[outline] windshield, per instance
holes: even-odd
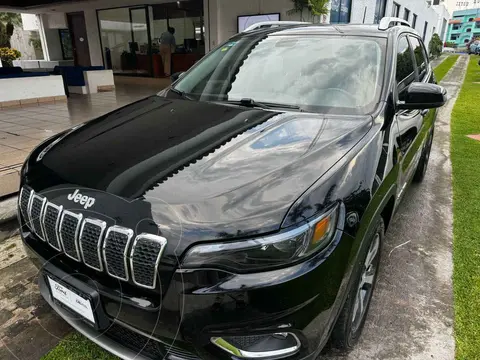
[[[383,76],[385,39],[348,36],[318,36],[312,35],[307,37],[293,36],[267,36],[260,38],[252,36],[230,41],[212,52],[181,78],[174,88],[193,99],[203,101],[225,101],[234,102],[249,98],[257,103],[267,103],[293,105],[308,111],[347,113],[361,113],[370,112],[379,99]]]

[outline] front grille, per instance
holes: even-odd
[[[130,260],[132,271],[133,282],[138,285],[147,288],[154,289],[156,285],[157,272],[158,266],[162,253],[167,242],[165,238],[148,234],[141,234],[136,237],[132,248]]]
[[[84,220],[81,228],[79,240],[80,248],[82,255],[84,263],[88,266],[94,269],[99,271],[103,271],[103,267],[101,258],[101,254],[100,250],[101,242],[106,227],[106,223],[103,221],[88,218]]]
[[[44,237],[42,227],[42,213],[46,203],[46,199],[43,197],[38,195],[34,195],[31,202],[30,209],[30,217],[33,230],[40,239],[44,240]]]
[[[190,352],[174,346],[162,343],[117,324],[114,322],[104,334],[108,337],[114,340],[146,357],[154,359],[170,359],[199,360],[197,356]],[[168,356],[173,355],[174,357]]]
[[[62,210],[62,206],[57,206],[51,203],[47,203],[43,215],[43,223],[42,221],[43,228],[43,232],[45,236],[45,240],[54,248],[59,251],[61,251],[61,247],[58,235],[58,229]]]
[[[78,247],[77,238],[82,218],[82,214],[76,214],[72,212],[68,211],[64,211],[61,217],[59,230],[61,243],[64,250],[65,254],[76,261],[80,261],[80,257]]]
[[[250,335],[248,336],[228,336],[228,342],[235,346],[236,347],[242,349],[247,349],[259,342],[266,339],[270,337],[270,335]]]
[[[37,236],[58,251],[62,251],[69,257],[79,262],[83,262],[87,266],[101,272],[105,271],[111,276],[124,281],[129,281],[131,273],[133,283],[141,287],[152,289],[156,287],[158,265],[167,241],[164,237],[148,234],[141,234],[137,236],[130,250],[130,243],[134,235],[133,229],[117,226],[107,227],[107,223],[101,220],[88,218],[84,219],[82,214],[66,210],[62,207],[47,201],[43,195],[36,194],[29,187],[23,187],[20,192],[18,203],[19,208],[25,222]]]
[[[127,267],[127,254],[129,245],[133,235],[133,231],[130,229],[117,226],[113,226],[108,229],[103,247],[103,252],[107,273],[113,277],[127,281],[129,277]]]
[[[29,213],[29,208],[30,202],[33,196],[33,192],[32,190],[25,187],[21,189],[19,200],[19,207],[22,215],[27,224],[28,223],[30,222]]]

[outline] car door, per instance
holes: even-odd
[[[420,159],[420,154],[418,154],[418,147],[417,140],[423,125],[425,112],[417,110],[396,110],[396,120],[399,132],[397,142],[400,147],[400,155],[399,160],[400,166],[398,198],[402,197],[407,185],[413,176]],[[403,34],[398,39],[396,57],[396,87],[394,92],[396,101],[404,101],[408,87],[414,82],[419,81],[419,76],[414,57],[414,53],[407,35]]]

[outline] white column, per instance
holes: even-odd
[[[44,60],[49,61],[50,61],[50,57],[48,49],[47,41],[45,33],[45,28],[42,15],[40,14],[37,15],[39,27],[38,29],[41,42],[42,50],[44,56]]]
[[[98,23],[96,9],[92,9],[90,10],[84,10],[85,23],[86,27],[90,56],[91,64],[93,66],[100,66],[104,65],[103,61],[102,52],[102,48],[100,40],[100,36]]]

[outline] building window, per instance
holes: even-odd
[[[376,4],[374,18],[374,23],[379,23],[382,18],[385,17],[386,8],[386,4],[387,0],[376,0]]]
[[[457,24],[453,25],[452,31],[453,30],[459,30],[460,29],[460,25]]]
[[[393,4],[392,11],[392,16],[395,17],[399,17],[400,13],[400,5],[394,2]]]
[[[458,35],[451,35],[451,38],[449,38],[453,41],[456,41],[458,39]]]
[[[480,21],[477,21],[476,23],[476,27],[479,28],[480,28]]]
[[[161,77],[168,73],[184,71],[189,67],[187,57],[193,56],[197,61],[205,54],[203,14],[203,3],[191,0],[189,1],[175,2],[159,4],[98,10],[97,14],[105,68],[112,69],[115,74]],[[166,34],[170,27],[175,29],[174,40],[167,44],[162,44],[162,35]],[[168,69],[162,67],[167,54],[171,65]]]
[[[468,43],[470,40],[469,39],[465,39],[464,42],[464,43]]]
[[[413,14],[412,24],[412,28],[416,29],[414,28],[416,28],[417,19],[417,15],[415,14]]]
[[[447,20],[445,19],[443,19],[443,21],[441,33],[441,38],[444,39],[445,37],[446,30],[447,26]]]
[[[466,31],[466,32],[470,32],[473,30],[471,28],[467,28]]]
[[[404,10],[404,20],[408,21],[410,16],[410,10],[406,8]]]
[[[472,22],[474,21],[474,18],[471,18],[467,21]]]
[[[350,21],[351,5],[351,0],[332,0],[331,4],[331,8],[330,23],[349,23]]]
[[[425,41],[428,27],[428,22],[425,22],[423,34],[423,41]]]
[[[74,59],[73,48],[70,31],[67,29],[59,29],[59,36],[62,49],[62,55],[64,60],[72,60]]]

